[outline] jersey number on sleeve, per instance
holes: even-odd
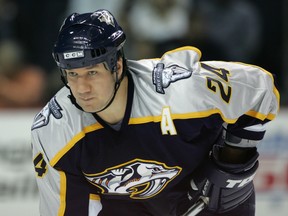
[[[201,65],[203,68],[216,75],[221,79],[219,80],[208,76],[206,77],[207,81],[207,87],[211,90],[216,93],[217,89],[217,86],[219,89],[221,98],[227,103],[229,103],[231,97],[232,89],[228,82],[229,82],[229,77],[230,73],[229,71],[222,68],[215,68],[206,64],[202,63],[201,64]],[[224,84],[227,83],[227,85]]]
[[[35,169],[36,172],[38,177],[44,177],[42,176],[46,173],[47,169],[47,164],[44,159],[43,156],[42,152],[41,154],[40,152],[35,158],[33,161]]]

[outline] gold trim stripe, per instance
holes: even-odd
[[[71,139],[65,146],[65,147],[60,150],[50,161],[50,164],[53,168],[55,165],[62,157],[64,155],[80,140],[86,135],[84,134],[100,129],[104,127],[98,123],[95,124],[91,125],[84,128],[83,131],[80,132]]]
[[[65,172],[61,171],[59,171],[60,177],[60,204],[58,212],[58,216],[63,216],[65,212],[66,206],[66,191],[67,187],[66,182],[66,177]]]

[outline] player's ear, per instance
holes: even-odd
[[[117,72],[118,76],[122,76],[121,75],[123,72],[123,59],[120,57],[117,61]]]

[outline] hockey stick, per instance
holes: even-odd
[[[183,216],[195,216],[205,208],[209,201],[209,198],[207,197],[200,197],[200,198],[194,205],[189,208],[187,212],[182,215]]]

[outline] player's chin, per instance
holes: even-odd
[[[81,105],[83,106],[80,105],[82,109],[86,112],[93,113],[97,111],[97,110],[94,106],[90,105]]]
[[[93,104],[94,103],[85,102],[81,101],[81,102],[79,101],[77,102],[79,106],[84,110],[82,111],[88,112],[92,112],[90,113],[95,112],[95,110],[97,110]]]

